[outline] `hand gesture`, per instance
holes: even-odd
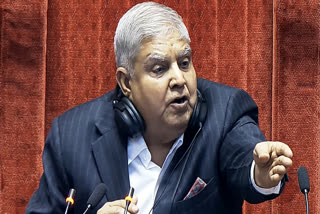
[[[254,174],[254,179],[257,186],[264,188],[270,188],[278,185],[290,166],[292,165],[292,159],[293,154],[289,146],[281,142],[265,141],[267,142],[262,142],[257,144],[253,152],[254,159],[255,163]]]

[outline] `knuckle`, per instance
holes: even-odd
[[[116,209],[116,213],[121,214],[122,214],[123,210],[121,207],[117,207]]]

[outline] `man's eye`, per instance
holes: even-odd
[[[180,68],[183,69],[188,69],[190,64],[190,63],[189,59],[184,59],[180,64]]]
[[[165,68],[163,66],[157,65],[153,67],[152,72],[158,74],[162,74],[165,70]]]

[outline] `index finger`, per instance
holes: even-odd
[[[282,155],[287,157],[290,158],[294,155],[289,147],[289,146],[284,143],[275,141],[264,141],[266,142],[261,142],[256,145],[253,152],[255,161],[258,163],[264,163],[268,162],[270,158],[273,158],[278,157]]]
[[[293,154],[292,150],[290,148],[287,144],[277,141],[272,141],[271,144],[271,152],[275,152],[277,155],[278,156],[279,156],[283,155],[287,157],[292,158]]]

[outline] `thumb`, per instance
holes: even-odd
[[[261,142],[256,145],[254,150],[253,153],[255,163],[260,166],[266,165],[269,162],[270,158],[270,153],[269,155],[270,150],[269,146],[267,142]]]
[[[133,195],[132,202],[133,204],[137,205],[138,199],[139,198],[135,195],[134,197]]]

